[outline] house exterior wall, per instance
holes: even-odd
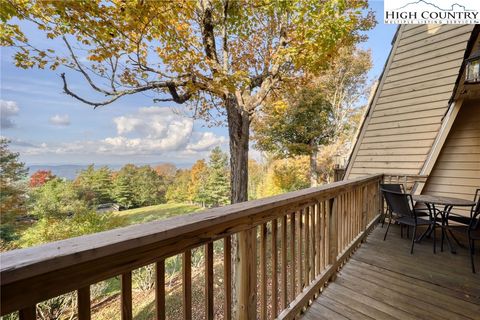
[[[427,194],[443,196],[449,196],[473,200],[476,188],[480,188],[480,99],[464,101],[450,131],[430,175],[422,192],[423,194]]]
[[[394,174],[419,174],[438,133],[457,79],[467,44],[473,29],[473,25],[402,25],[399,31],[374,100],[368,114],[348,166],[345,178],[353,178],[367,174],[381,173]]]

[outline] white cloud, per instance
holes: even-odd
[[[14,121],[11,118],[18,115],[19,109],[18,104],[14,101],[0,100],[0,126],[2,129],[6,129],[14,127],[15,125]]]
[[[192,135],[196,138],[186,146],[188,150],[197,151],[204,151],[209,150],[216,146],[226,143],[226,138],[222,136],[218,136],[210,132],[197,132]]]
[[[98,140],[77,141],[65,143],[43,145],[27,146],[22,150],[22,154],[29,155],[49,154],[62,155],[84,155],[88,154],[102,156],[146,156],[184,158],[196,159],[207,156],[207,152],[216,146],[226,144],[226,137],[209,132],[195,131],[193,119],[179,115],[169,108],[161,107],[150,107],[148,108],[140,108],[136,113],[112,119],[116,126],[117,135],[108,137]]]
[[[70,125],[70,120],[69,115],[65,114],[66,115],[61,115],[57,114],[49,118],[49,122],[53,125],[58,126],[66,126]]]

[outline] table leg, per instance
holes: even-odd
[[[450,206],[446,205],[444,209],[445,210],[441,212],[442,218],[442,243],[443,241],[443,236],[444,236],[450,249],[451,253],[456,254],[456,249],[454,245],[452,243],[448,234],[450,232],[451,232],[448,226],[447,218],[453,206]]]

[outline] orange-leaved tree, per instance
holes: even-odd
[[[51,170],[38,170],[30,176],[29,185],[32,188],[43,186],[45,183],[55,178],[55,175],[52,174]]]

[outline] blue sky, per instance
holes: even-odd
[[[11,149],[20,152],[21,158],[27,165],[38,164],[111,164],[172,162],[182,166],[193,163],[196,159],[205,158],[212,146],[219,145],[226,149],[228,141],[226,127],[207,128],[202,121],[195,121],[174,112],[168,106],[179,107],[173,103],[153,104],[152,97],[147,94],[139,94],[121,99],[111,105],[93,110],[87,106],[62,93],[62,84],[59,75],[61,71],[40,70],[36,69],[25,70],[16,68],[12,62],[12,51],[8,48],[1,48],[0,68],[2,121],[1,135],[12,140]],[[370,1],[370,6],[376,13],[378,24],[374,29],[368,32],[369,40],[360,46],[371,49],[374,66],[368,75],[373,81],[380,75],[391,47],[391,41],[396,29],[396,25],[383,25],[383,1]],[[87,85],[73,72],[66,72],[72,88],[80,92],[87,92]],[[36,40],[41,41],[41,35]]]

